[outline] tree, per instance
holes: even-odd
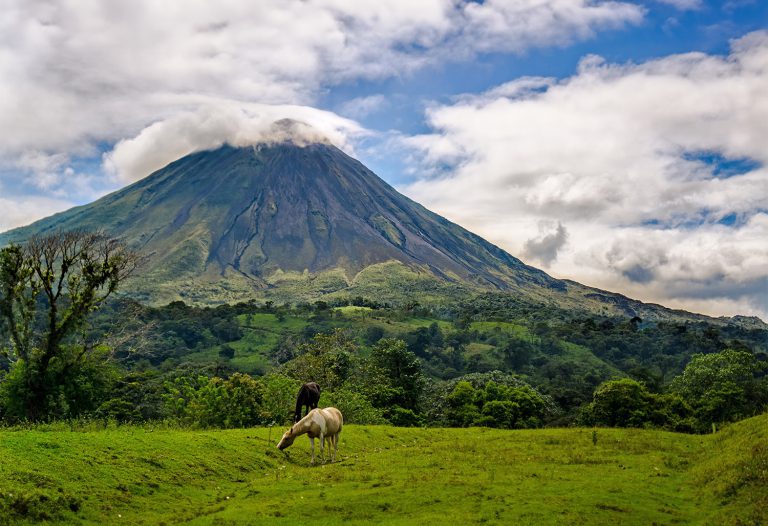
[[[379,405],[398,406],[405,409],[416,410],[424,383],[424,379],[421,369],[421,363],[414,353],[408,350],[404,341],[398,339],[384,338],[377,343],[372,350],[370,359],[373,365],[381,374],[380,386],[374,386],[386,392],[385,396],[379,396]]]
[[[693,407],[701,431],[707,431],[713,423],[728,422],[751,416],[762,411],[768,403],[768,383],[765,378],[758,378],[759,373],[766,367],[754,355],[748,352],[728,349],[718,353],[694,355],[680,376],[675,377],[671,385],[672,392],[679,394]]]
[[[351,372],[353,357],[356,353],[356,344],[345,331],[337,329],[331,334],[316,334],[311,341],[299,347],[297,357],[283,364],[282,372],[288,376],[302,382],[311,381],[317,382],[323,390],[333,390],[341,386],[347,379]]]
[[[61,407],[63,393],[59,390],[70,378],[83,370],[83,365],[94,346],[77,336],[85,326],[89,313],[97,309],[140,264],[142,257],[123,243],[98,232],[70,231],[32,237],[25,245],[11,245],[0,250],[0,313],[10,345],[4,352],[19,370],[3,383],[8,384],[11,378],[23,384],[15,386],[16,393],[24,393],[22,417],[37,420],[53,415],[53,406]],[[65,412],[71,413],[78,408],[68,407]]]
[[[475,387],[472,382],[465,380],[458,381],[453,390],[446,397],[446,416],[448,425],[465,427],[472,425],[505,428],[526,428],[539,427],[546,416],[552,414],[551,401],[539,394],[536,390],[520,381],[517,385],[507,385],[494,381],[489,377],[495,373],[479,375],[468,375],[463,378],[473,378],[478,384],[485,383]]]
[[[592,402],[582,409],[582,423],[595,426],[622,427],[638,427],[651,426],[680,431],[688,431],[692,430],[691,408],[681,396],[674,394],[658,395],[649,391],[644,384],[633,379],[625,378],[605,382],[595,390]]]
[[[594,425],[614,427],[640,427],[651,419],[649,415],[653,406],[652,396],[643,384],[632,379],[625,378],[606,382],[600,386],[594,393],[592,402],[585,408],[584,419],[588,425]]]

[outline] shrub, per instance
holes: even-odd
[[[206,428],[211,427],[228,428],[253,426],[264,422],[261,406],[264,398],[264,385],[246,374],[236,373],[228,379],[200,376],[194,379],[186,378],[179,378],[167,385],[168,394],[166,398],[172,412],[183,422],[190,425]]]
[[[340,410],[343,416],[345,423],[364,424],[386,424],[387,420],[385,419],[383,410],[373,406],[370,400],[358,391],[352,389],[347,386],[343,387],[332,392],[328,391],[323,391],[320,403],[320,407],[333,406]]]

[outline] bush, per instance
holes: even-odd
[[[167,385],[168,393],[166,397],[173,413],[183,422],[190,425],[206,428],[213,427],[223,428],[246,427],[264,423],[261,407],[264,397],[264,385],[246,374],[236,373],[228,379],[200,376],[195,379],[179,378],[174,382]]]
[[[674,394],[666,394],[660,395],[649,392],[644,384],[633,379],[626,378],[603,383],[595,390],[592,402],[583,408],[580,419],[582,424],[593,426],[620,427],[658,427],[678,431],[691,431],[694,426],[691,408],[683,398]]]
[[[447,424],[451,426],[467,427],[471,425],[504,428],[521,428],[540,427],[545,417],[551,414],[551,402],[528,385],[520,383],[516,386],[499,384],[492,380],[488,380],[485,385],[475,388],[471,382],[464,380],[456,383],[454,389],[446,398],[446,414]]]
[[[345,423],[364,424],[384,424],[388,423],[384,416],[383,410],[375,407],[372,404],[363,394],[344,385],[343,387],[333,392],[323,391],[320,402],[320,407],[324,407],[333,406],[340,410],[343,416]]]
[[[105,348],[99,348],[88,354],[79,354],[75,348],[62,347],[59,355],[49,362],[43,375],[38,374],[36,354],[32,353],[30,361],[20,360],[14,362],[0,385],[0,414],[6,422],[13,423],[29,419],[34,416],[29,414],[29,407],[37,407],[47,420],[72,419],[91,414],[108,398],[118,378],[118,374],[108,358],[109,350]]]

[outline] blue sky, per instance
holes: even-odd
[[[664,0],[603,2],[598,0],[395,0],[385,3],[368,0],[262,0],[257,6],[243,1],[70,1],[44,2],[12,0],[0,15],[0,124],[6,132],[0,143],[0,231],[100,197],[140,178],[180,156],[226,142],[242,145],[266,139],[272,121],[285,117],[303,120],[411,197],[551,274],[667,305],[715,315],[751,314],[768,319],[768,160],[764,145],[768,126],[768,3],[756,0]]]

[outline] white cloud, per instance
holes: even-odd
[[[39,151],[29,150],[22,153],[16,164],[17,167],[32,176],[29,181],[35,186],[44,190],[50,189],[59,184],[63,175],[71,175],[72,169],[67,165],[70,161],[69,157],[66,153],[48,154]]]
[[[2,232],[21,225],[28,224],[34,220],[66,210],[74,206],[76,204],[66,200],[44,197],[34,197],[16,198],[10,199],[0,196],[0,228],[0,232]]]
[[[105,159],[112,170],[132,179],[168,160],[159,147],[178,153],[249,135],[263,116],[304,118],[342,144],[348,140],[344,133],[358,130],[337,116],[308,108],[325,89],[343,83],[405,75],[429,64],[465,59],[484,51],[521,52],[531,47],[557,45],[592,36],[597,31],[640,22],[645,10],[628,2],[595,2],[591,0],[520,0],[509,2],[491,0],[481,4],[459,0],[356,0],[262,0],[256,4],[235,0],[211,2],[200,0],[117,0],[106,2],[95,0],[7,0],[0,11],[0,128],[6,131],[0,144],[0,167],[28,178],[25,185],[61,195],[74,186],[87,185],[89,180],[70,166],[70,160],[97,155],[104,145],[119,144]],[[348,115],[358,117],[386,103],[376,97],[350,102]]]
[[[95,140],[112,141],[134,135],[151,123],[194,108],[197,96],[211,96],[236,102],[268,104],[310,104],[321,87],[361,78],[371,79],[402,74],[422,66],[451,58],[459,49],[464,57],[483,51],[522,51],[531,47],[557,44],[591,36],[595,31],[640,22],[644,10],[630,3],[578,0],[487,2],[480,4],[450,0],[407,1],[265,0],[255,4],[231,0],[217,2],[187,1],[120,0],[106,3],[95,0],[64,0],[56,2],[10,0],[0,13],[0,90],[0,127],[15,133],[6,135],[0,146],[0,154],[8,155],[29,149],[69,153]]]
[[[324,111],[302,106],[281,105],[237,104],[226,101],[212,101],[196,110],[177,114],[167,119],[155,123],[142,130],[137,136],[118,142],[112,151],[104,155],[104,164],[107,171],[117,176],[123,181],[133,181],[139,179],[177,159],[195,151],[216,148],[226,142],[236,147],[271,140],[288,139],[313,142],[328,140],[339,147],[351,151],[348,138],[364,134],[362,128],[354,122]],[[276,126],[276,122],[282,119],[291,119],[298,121],[288,128]]]
[[[568,233],[568,243],[560,248],[550,268],[553,273],[648,300],[679,305],[715,314],[724,304],[768,318],[768,220],[768,153],[764,142],[768,128],[768,32],[756,32],[732,43],[732,53],[726,57],[695,53],[672,56],[640,64],[608,64],[598,57],[585,57],[576,75],[557,83],[549,79],[518,80],[479,96],[465,97],[452,105],[433,108],[427,117],[435,133],[407,139],[408,146],[420,152],[427,169],[447,163],[456,167],[452,172],[419,181],[405,189],[410,196],[507,248],[512,254],[525,254],[540,221],[560,222]],[[731,163],[745,173],[720,173],[711,162]]]
[[[377,94],[368,96],[354,98],[342,104],[339,108],[339,113],[354,119],[359,119],[382,110],[388,103],[387,98],[382,94]]]
[[[702,8],[703,4],[702,0],[655,0],[658,2],[664,4],[670,5],[680,10],[697,10]]]

